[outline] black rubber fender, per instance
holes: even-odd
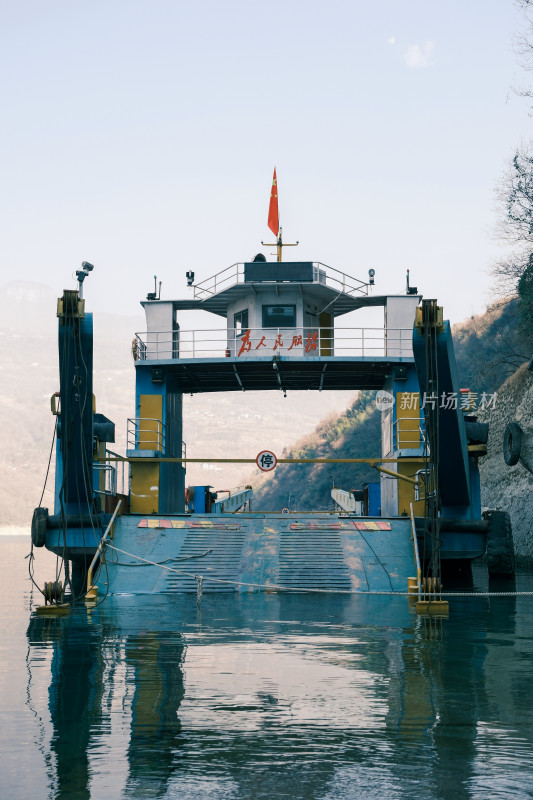
[[[487,547],[486,551],[487,555],[488,571],[490,576],[512,576],[515,572],[515,561],[514,548],[511,523],[509,513],[501,511],[489,511],[483,515],[488,522],[487,539]]]
[[[45,545],[46,537],[48,514],[48,508],[38,507],[34,509],[31,526],[31,534],[32,544],[36,547],[41,547]]]
[[[504,433],[503,450],[505,463],[509,466],[513,466],[517,464],[520,457],[522,437],[522,431],[519,424],[515,422],[511,422],[507,426]]]

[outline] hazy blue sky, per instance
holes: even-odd
[[[96,264],[85,293],[92,308],[135,314],[157,271],[166,297],[186,294],[184,272],[191,267],[199,280],[260,251],[260,239],[271,240],[266,224],[272,169],[278,169],[281,220],[287,241],[299,239],[298,258],[320,260],[363,279],[373,266],[379,293],[402,291],[406,267],[426,297],[437,297],[454,322],[483,307],[490,279],[486,272],[498,249],[490,237],[494,206],[493,189],[516,145],[529,137],[531,121],[526,103],[510,90],[523,79],[511,47],[522,17],[512,0],[385,0],[381,2],[290,0],[206,2],[112,0],[87,2],[39,0],[2,1],[1,6],[0,52],[1,75],[0,258],[2,281],[26,279],[48,283],[58,291],[71,285],[71,273],[84,258]]]

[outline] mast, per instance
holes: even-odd
[[[299,240],[295,243],[283,243],[282,238],[282,228],[279,228],[277,242],[273,243],[265,243],[261,241],[262,246],[275,246],[277,249],[276,253],[278,262],[282,262],[282,251],[283,247],[290,246],[296,246],[299,244]]]
[[[269,207],[268,222],[268,226],[277,238],[276,243],[268,243],[260,242],[264,246],[276,246],[277,261],[282,262],[282,250],[284,246],[297,246],[300,242],[292,243],[288,243],[284,244],[282,240],[282,229],[279,223],[278,192],[276,168],[274,170]]]

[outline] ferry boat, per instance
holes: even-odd
[[[282,230],[278,230],[278,260],[269,262],[261,253],[249,262],[237,263],[200,282],[187,272],[192,298],[164,300],[154,290],[143,302],[147,331],[135,334],[132,349],[136,373],[135,416],[127,421],[127,450],[123,455],[114,452],[115,423],[95,409],[92,384],[92,315],[86,310],[82,284],[92,268],[86,261],[77,273],[78,289],[65,291],[58,302],[60,390],[51,402],[57,421],[55,509],[35,508],[32,524],[32,544],[46,547],[64,560],[65,578],[45,585],[46,602],[61,603],[66,584],[73,594],[93,602],[108,594],[275,591],[369,593],[440,592],[444,567],[453,572],[484,554],[491,541],[501,552],[493,572],[512,572],[508,522],[496,513],[485,519],[481,514],[478,460],[485,454],[488,428],[475,420],[467,396],[442,408],[441,397],[460,398],[450,326],[436,300],[425,300],[408,282],[404,295],[375,294],[373,269],[363,281],[317,261],[282,261]],[[247,487],[217,497],[210,486],[186,486],[186,464],[191,461],[212,461],[208,441],[198,459],[188,459],[182,439],[183,394],[259,391],[276,392],[375,389],[381,412],[381,457],[363,460],[376,467],[376,482],[358,495],[341,486],[332,490],[335,512],[272,512],[250,507],[254,489]],[[383,311],[381,328],[341,327],[342,315],[370,308]],[[184,330],[180,316],[189,310],[218,316],[221,328]],[[262,470],[281,469],[291,460],[263,450],[255,461]]]

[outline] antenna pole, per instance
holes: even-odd
[[[282,251],[283,247],[292,246],[296,246],[299,244],[299,240],[295,243],[283,243],[282,238],[282,227],[279,228],[278,238],[276,243],[265,243],[261,241],[262,246],[274,246],[277,248],[276,253],[278,262],[282,262]]]

